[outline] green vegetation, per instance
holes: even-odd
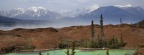
[[[116,49],[124,47],[126,44],[123,40],[123,38],[121,37],[119,38],[115,38],[113,35],[113,38],[107,39],[105,40],[105,44],[104,42],[106,48]],[[93,47],[90,48],[102,48],[103,47],[101,38],[98,36],[98,37],[94,42]]]
[[[106,53],[106,55],[109,55],[109,50],[107,48]]]
[[[38,55],[42,55],[42,53],[40,51]]]
[[[70,55],[74,55],[75,53],[75,41],[73,41],[72,44],[72,54]]]
[[[59,38],[60,42],[58,45],[58,48],[63,48],[61,49],[66,48],[68,47],[68,42],[67,44],[65,40],[62,39],[64,38]]]
[[[105,47],[105,43],[106,45],[105,41],[104,32],[103,22],[103,18],[101,13],[100,18],[100,38],[99,36],[100,39],[98,41],[100,46],[98,47],[102,48]]]
[[[25,46],[25,48],[23,49],[28,50],[34,50],[36,47],[32,45],[28,45],[30,46]]]
[[[94,29],[94,23],[92,19],[91,24],[91,40],[90,47],[93,48],[94,46],[94,40],[93,42],[94,36],[94,32],[95,34]]]
[[[103,18],[101,14],[100,19],[100,36],[99,33],[96,39],[94,39],[95,35],[94,22],[92,19],[91,23],[91,27],[90,25],[91,29],[90,29],[91,33],[90,31],[91,35],[90,41],[86,40],[82,40],[78,42],[78,40],[75,44],[75,47],[79,47],[82,46],[80,47],[93,48],[105,48],[103,47],[108,48],[116,49],[124,47],[126,44],[123,40],[122,34],[121,33],[120,38],[115,38],[115,36],[111,37],[113,38],[106,39],[104,35],[104,29],[103,22]],[[64,40],[63,41],[61,37],[60,42],[61,43],[57,46],[60,48],[67,48],[70,44]],[[69,48],[66,53],[68,54],[66,55],[69,55]],[[120,19],[121,20],[121,24],[122,24],[122,20]]]
[[[1,52],[8,53],[13,52],[17,49],[16,48],[15,46],[8,46],[10,47],[5,47],[1,49],[0,48]]]
[[[108,44],[107,42],[107,47],[110,48],[115,49],[123,47],[127,44],[123,42],[123,38],[121,37],[120,36],[119,40],[113,36],[113,38],[111,38],[108,42],[107,40]]]
[[[70,55],[69,48],[67,48],[67,52],[66,53],[65,51],[66,55]]]
[[[58,45],[58,48],[66,48],[68,45],[69,44],[61,43]]]
[[[75,41],[72,42],[71,54],[70,54],[69,47],[67,48],[67,52],[65,52],[67,55],[75,55]]]
[[[101,40],[97,41],[101,43],[99,44],[101,48],[105,47],[105,40],[104,33],[103,20],[102,14],[101,13],[100,20],[100,39]]]
[[[50,55],[48,51],[47,54],[48,55]]]
[[[91,41],[89,45],[90,48],[101,48],[105,47],[109,48],[116,49],[123,47],[127,44],[125,42],[124,44],[123,38],[121,33],[121,37],[120,38],[116,38],[113,36],[114,37],[110,39],[106,39],[104,35],[104,31],[103,22],[103,18],[101,14],[100,19],[100,35],[98,35],[97,39],[95,41],[93,40],[94,36],[94,24],[92,23],[94,23],[92,20],[91,25]],[[120,20],[122,26],[122,21],[120,18]]]

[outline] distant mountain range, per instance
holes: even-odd
[[[128,23],[132,22],[136,22],[141,20],[144,19],[144,15],[143,17],[144,13],[144,9],[143,9],[140,7],[118,7],[112,6],[109,6],[105,7],[101,7],[96,10],[93,11],[89,13],[79,15],[79,16],[76,17],[81,18],[84,20],[99,20],[100,13],[101,14],[103,14],[104,20],[108,22],[116,22],[114,23],[119,22],[120,17],[124,22],[130,22]]]
[[[42,7],[33,7],[25,9],[23,8],[19,8],[8,11],[0,11],[0,15],[6,17],[19,19],[28,20],[43,20],[54,21],[58,22],[60,21],[75,22],[88,22],[92,20],[97,21],[95,22],[99,22],[100,13],[101,14],[103,14],[104,22],[109,23],[119,23],[119,21],[120,17],[123,21],[124,22],[129,23],[134,22],[132,23],[137,22],[144,19],[144,9],[138,6],[133,6],[135,7],[131,6],[124,7],[118,6],[111,6],[99,7],[95,5],[90,7],[84,8],[73,10],[68,10],[58,11],[60,12],[50,10]]]
[[[58,13],[51,10],[46,9],[42,7],[32,7],[27,9],[21,8],[19,8],[8,11],[0,11],[0,15],[7,17],[20,19],[31,20],[45,20],[49,19],[49,20],[57,18],[60,18],[61,16],[61,14],[58,14]]]

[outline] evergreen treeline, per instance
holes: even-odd
[[[96,37],[94,27],[94,22],[92,19],[91,23],[91,27],[90,25],[91,31],[90,29],[91,34],[90,41],[86,40],[82,40],[78,42],[77,41],[76,47],[80,47],[93,48],[114,48],[114,49],[123,47],[127,44],[123,41],[122,33],[120,36],[122,37],[118,38],[115,38],[115,36],[111,37],[113,38],[108,39],[107,40],[105,35],[104,37],[104,32],[103,19],[102,14],[100,17],[100,33],[95,40],[94,37]],[[63,40],[63,42],[61,39],[61,43],[57,46],[60,48],[64,48],[68,47],[69,44],[67,43],[65,43],[67,42]],[[122,21],[120,18],[120,22],[122,26]]]
[[[113,36],[114,37],[110,39],[106,39],[104,35],[103,21],[103,18],[101,14],[100,19],[100,37],[99,34],[96,40],[93,44],[90,45],[91,48],[105,48],[103,47],[110,48],[120,48],[125,46],[127,44],[125,43],[124,42],[122,36],[122,34],[120,38],[116,38]],[[94,32],[94,29],[93,22],[92,20],[91,28],[91,32]],[[122,25],[122,21],[120,18],[120,22]],[[92,33],[91,36],[94,36],[94,33]],[[121,25],[121,27],[122,27],[122,26]],[[92,40],[93,40],[93,39],[92,38]]]

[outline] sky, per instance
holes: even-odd
[[[135,6],[142,6],[140,7],[144,8],[144,0],[0,0],[0,10],[5,11],[5,10],[9,10],[17,8],[27,8],[35,6],[38,7],[42,7],[52,10],[58,10],[56,11],[61,10],[71,10],[79,8],[83,8],[94,5],[102,6],[106,6],[121,5],[125,5],[129,4]]]

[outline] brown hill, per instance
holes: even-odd
[[[137,23],[134,24],[141,27],[144,27],[144,20],[141,21]]]
[[[70,41],[74,41],[72,40],[79,41],[89,41],[90,39],[90,26],[70,26],[72,27],[57,28],[59,29],[51,28],[44,28],[30,29],[26,29],[18,28],[13,30],[7,31],[2,31],[1,29],[0,34],[0,49],[3,49],[8,47],[19,48],[17,47],[26,48],[36,47],[36,49],[43,49],[56,48],[61,41],[61,40]],[[114,37],[119,38],[120,38],[120,37],[122,33],[123,39],[124,37],[124,42],[125,42],[128,44],[124,47],[128,47],[131,48],[136,47],[142,45],[144,45],[144,28],[140,28],[135,26],[127,25],[129,24],[124,24],[123,28],[122,26],[121,28],[120,25],[105,25],[104,28],[104,33],[106,38],[110,38],[114,36]],[[100,30],[99,25],[95,25],[94,28],[95,26],[95,40],[100,33]]]

